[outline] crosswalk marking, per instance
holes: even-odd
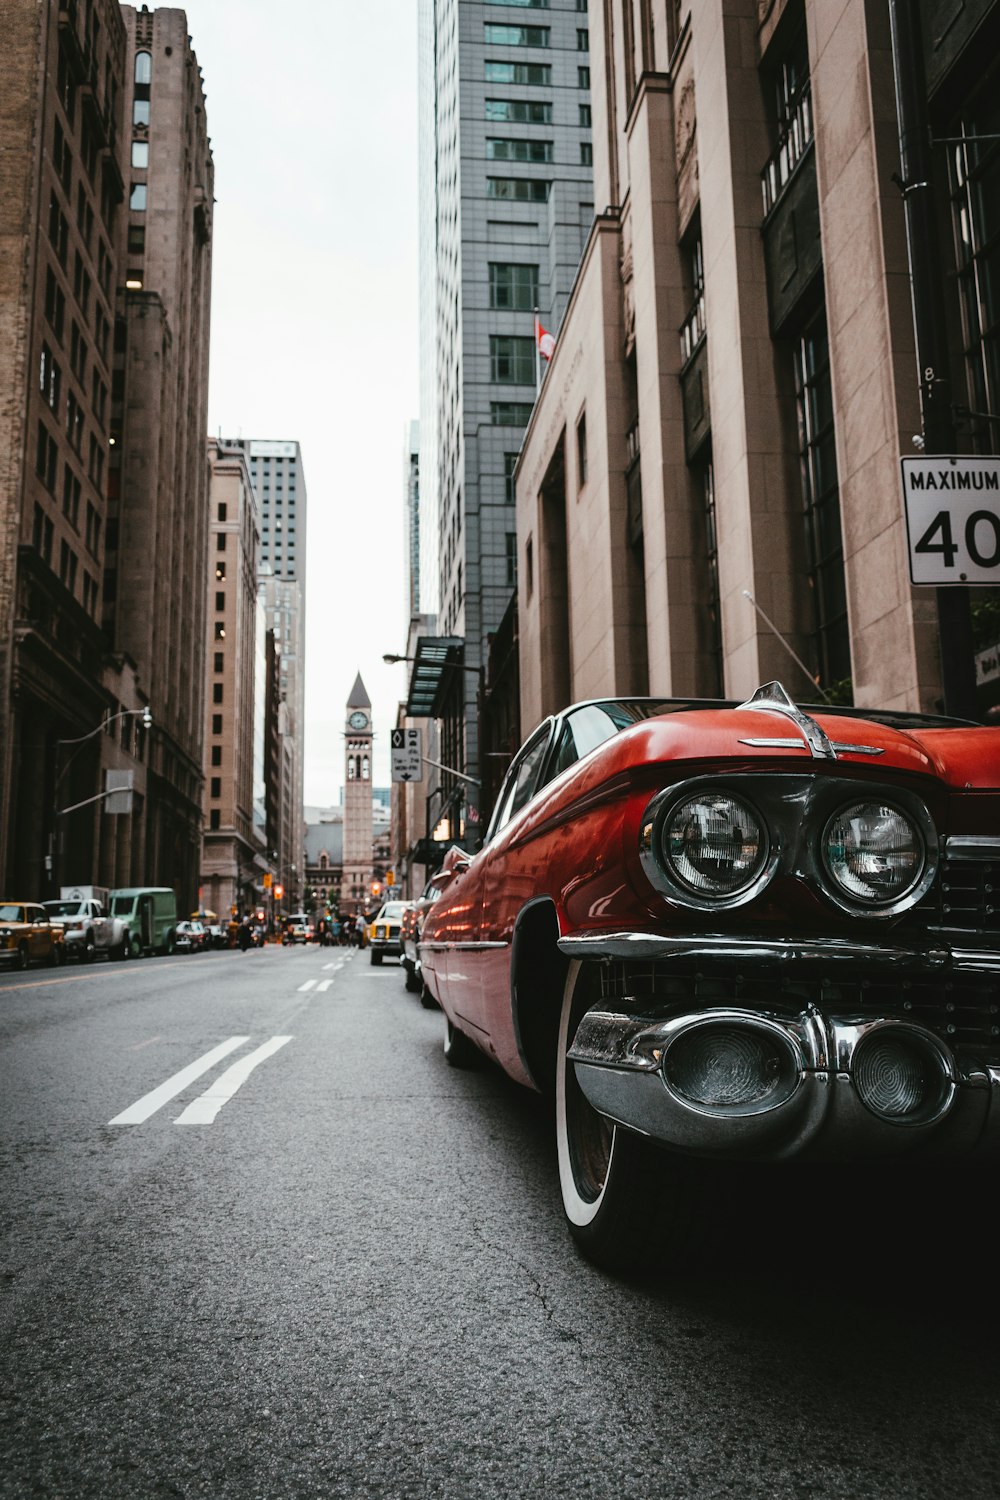
[[[258,1065],[276,1052],[291,1040],[291,1036],[275,1036],[246,1056],[234,1063],[197,1099],[190,1104],[176,1119],[175,1124],[211,1124],[220,1110],[236,1092]]]
[[[127,1109],[112,1119],[108,1125],[125,1125],[142,1123],[166,1103],[225,1056],[251,1039],[247,1036],[237,1036],[230,1038],[175,1074],[158,1087],[142,1097]]]

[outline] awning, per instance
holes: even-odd
[[[464,639],[459,637],[424,637],[417,638],[411,669],[405,715],[411,718],[438,717],[455,668],[463,670]]]

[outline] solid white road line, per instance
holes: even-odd
[[[276,1036],[229,1067],[202,1095],[188,1106],[176,1120],[175,1124],[211,1124],[223,1106],[236,1092],[258,1065],[272,1055],[292,1039],[290,1036]]]
[[[166,1103],[215,1064],[238,1047],[250,1040],[249,1036],[237,1036],[230,1038],[176,1074],[111,1120],[108,1125],[124,1125],[142,1123]]]
[[[316,986],[317,982],[316,980],[308,980],[300,985],[297,992],[305,992],[311,990]]]

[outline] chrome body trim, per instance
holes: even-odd
[[[419,952],[475,952],[508,949],[510,944],[504,941],[461,941],[457,942],[433,941],[421,942],[417,945]]]
[[[741,737],[738,743],[755,748],[772,748],[805,749],[809,747],[798,739],[775,737]],[[831,747],[838,755],[845,752],[875,757],[885,754],[885,748],[831,741]]]
[[[794,1017],[722,1007],[669,1016],[637,1015],[596,1007],[583,1016],[569,1051],[580,1085],[593,1107],[611,1120],[676,1150],[708,1156],[777,1161],[802,1155],[854,1160],[915,1150],[927,1155],[961,1155],[977,1150],[1000,1156],[1000,1061],[963,1068],[940,1039],[926,1029],[899,1018],[823,1015],[812,1007]],[[679,1096],[667,1082],[665,1060],[672,1043],[695,1028],[715,1023],[767,1031],[788,1050],[797,1067],[796,1083],[770,1106],[705,1107]],[[856,1052],[869,1038],[888,1028],[911,1039],[938,1070],[939,1093],[932,1109],[916,1121],[884,1119],[865,1106],[855,1087],[852,1070]]]
[[[904,966],[910,971],[938,973],[945,969],[974,972],[1000,969],[1000,951],[957,948],[930,940],[926,943],[891,944],[838,938],[742,938],[727,934],[689,934],[681,936],[619,930],[583,933],[558,939],[559,950],[567,957],[580,959],[621,958],[660,958],[728,960],[750,963],[862,963],[881,969]]]
[[[989,862],[1000,859],[1000,838],[984,835],[949,835],[942,841],[943,857],[953,859],[964,859]]]

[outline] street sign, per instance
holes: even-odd
[[[106,768],[105,775],[104,811],[108,814],[117,815],[130,814],[133,809],[133,786],[134,774],[132,770],[123,770]]]
[[[391,753],[391,782],[418,782],[423,780],[422,734],[421,728],[396,728],[391,731],[390,743]]]
[[[914,585],[961,585],[1000,584],[1000,459],[994,457],[938,456],[901,459],[903,493],[909,544],[910,579]]]

